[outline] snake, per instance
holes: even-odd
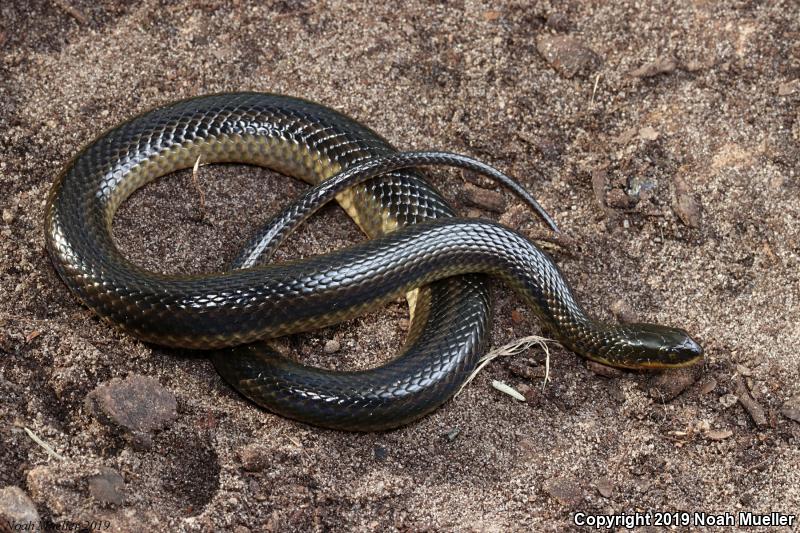
[[[44,227],[46,248],[58,275],[76,298],[106,322],[143,341],[169,347],[206,351],[222,378],[255,404],[283,416],[322,427],[352,431],[377,431],[395,428],[419,419],[448,401],[473,371],[487,348],[491,319],[491,278],[499,278],[521,296],[543,325],[564,347],[587,359],[622,368],[668,369],[696,364],[703,356],[703,349],[684,329],[649,323],[608,323],[595,320],[582,308],[554,260],[523,235],[494,221],[459,217],[418,168],[428,164],[461,166],[485,173],[509,186],[555,229],[552,219],[516,181],[472,158],[441,152],[400,152],[370,128],[324,105],[291,96],[254,92],[238,92],[201,96],[178,101],[140,114],[101,134],[73,157],[55,179],[45,204]],[[117,247],[111,227],[116,210],[135,190],[156,179],[201,161],[208,163],[240,163],[261,166],[313,185],[250,240],[228,270],[198,274],[166,274],[147,270],[127,259]],[[378,367],[360,371],[336,371],[308,366],[269,347],[268,339],[329,326],[367,313],[405,295],[409,304],[409,324],[405,342],[396,357]],[[369,239],[322,255],[278,263],[268,262],[272,252],[297,225],[334,198]]]

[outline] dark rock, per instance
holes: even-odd
[[[698,373],[697,367],[692,367],[673,370],[670,370],[657,374],[650,378],[648,386],[649,394],[654,400],[666,402],[670,401],[678,396],[690,386],[697,381]]]
[[[566,78],[571,78],[577,75],[585,75],[596,69],[602,62],[598,55],[579,41],[568,36],[543,33],[538,36],[536,45],[539,53],[559,74]]]
[[[376,461],[381,462],[385,461],[389,454],[388,450],[386,447],[379,445],[375,445],[373,451],[374,457]]]
[[[154,378],[138,375],[131,375],[124,379],[115,378],[110,381],[100,385],[87,395],[86,402],[87,409],[103,422],[121,427],[133,434],[145,437],[149,433],[169,426],[177,416],[177,404],[174,395]]]
[[[118,472],[111,468],[103,467],[98,475],[95,475],[88,478],[89,491],[93,498],[102,504],[107,505],[111,504],[116,505],[121,505],[124,501],[124,479]]]
[[[719,399],[720,404],[725,408],[730,408],[738,402],[738,398],[736,395],[728,393],[723,395]]]
[[[39,526],[39,516],[34,504],[27,494],[20,488],[16,486],[7,486],[0,490],[0,531],[20,531],[13,526],[33,524],[28,530],[38,530]]]

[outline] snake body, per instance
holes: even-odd
[[[392,158],[397,151],[372,130],[326,107],[305,100],[262,93],[228,93],[185,100],[142,114],[108,131],[84,148],[66,167],[54,183],[45,210],[46,245],[56,269],[70,290],[100,317],[143,340],[167,346],[213,350],[215,365],[223,377],[250,399],[278,413],[321,426],[352,430],[378,430],[399,426],[432,411],[451,396],[475,366],[486,345],[491,312],[486,273],[500,277],[518,291],[561,343],[583,356],[614,365],[634,368],[684,366],[701,358],[702,348],[683,330],[650,324],[611,325],[593,321],[581,308],[555,264],[523,236],[493,222],[457,219],[444,199],[413,169],[395,169],[348,188],[328,190],[371,239],[330,254],[269,266],[257,262],[265,238],[254,239],[234,271],[177,277],[147,271],[125,259],[114,243],[110,225],[117,208],[135,189],[174,170],[191,167],[199,157],[206,162],[237,162],[263,166],[317,185],[306,197],[310,213],[327,179],[380,158]],[[364,313],[408,292],[412,319],[402,354],[382,367],[360,372],[333,372],[305,366],[267,350],[255,341],[330,325]]]

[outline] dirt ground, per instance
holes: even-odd
[[[322,2],[12,0],[0,2],[0,514],[17,530],[29,523],[49,527],[137,531],[153,527],[185,531],[340,530],[589,530],[574,525],[575,515],[671,511],[797,514],[800,503],[800,357],[800,6],[795,2],[728,1],[432,3],[416,0],[397,6],[333,0]],[[588,308],[605,320],[639,318],[684,327],[705,345],[707,363],[690,371],[657,375],[599,370],[559,347],[552,351],[550,380],[542,390],[543,354],[538,349],[492,363],[459,397],[412,426],[379,434],[349,434],[310,427],[261,411],[231,391],[206,360],[142,344],[100,322],[71,297],[44,253],[41,221],[47,189],[68,158],[103,130],[143,110],[186,96],[243,89],[292,94],[326,103],[369,125],[403,149],[446,149],[479,157],[519,178],[554,216],[570,242],[548,248]],[[198,198],[188,171],[146,187],[131,198],[115,220],[115,234],[127,254],[149,267],[176,273],[222,269],[249,235],[304,186],[258,168],[204,167],[199,180],[206,197],[205,218],[198,217]],[[390,358],[402,343],[407,308],[400,302],[365,318],[284,341],[285,348],[307,361],[335,368],[365,368]],[[542,228],[503,190],[500,197],[468,187],[461,172],[431,171],[431,178],[462,213],[502,220],[534,236]],[[332,206],[290,241],[281,258],[313,255],[363,239],[344,213]],[[496,284],[493,346],[540,331],[516,294]],[[521,403],[491,387],[497,379],[526,393]],[[133,410],[148,421],[121,423],[113,408]],[[323,349],[333,339],[341,346],[334,354]]]

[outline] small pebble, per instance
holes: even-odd
[[[712,440],[719,441],[727,439],[733,435],[733,431],[726,429],[722,430],[710,430],[706,432],[706,437]]]
[[[578,40],[566,35],[555,35],[547,33],[541,33],[537,38],[536,44],[537,50],[544,60],[562,76],[569,79],[577,75],[586,75],[595,70],[603,62],[598,55]]]
[[[613,486],[610,480],[606,477],[602,477],[597,480],[596,485],[598,492],[602,497],[606,498],[610,498],[613,492]]]
[[[518,309],[513,309],[511,313],[511,321],[518,325],[521,324],[524,320],[524,316],[522,312]]]
[[[738,400],[737,396],[729,393],[722,396],[719,400],[723,407],[728,408],[736,404]]]
[[[381,462],[387,459],[389,453],[387,448],[381,445],[375,445],[373,449],[373,454],[376,461]]]
[[[563,505],[570,507],[575,506],[581,503],[583,499],[583,493],[573,481],[565,479],[555,479],[546,483],[544,487],[545,491]]]
[[[85,403],[88,410],[102,421],[122,427],[135,434],[144,434],[169,426],[177,416],[177,404],[174,393],[162,386],[155,378],[133,374],[124,379],[115,378],[100,385],[87,395]]]
[[[650,378],[649,383],[649,395],[654,399],[665,402],[673,400],[690,386],[697,381],[698,374],[695,368],[683,368],[657,374]]]
[[[606,202],[606,188],[608,184],[608,174],[605,168],[599,168],[592,171],[591,178],[592,187],[595,198],[601,208],[605,206]]]
[[[118,472],[111,468],[103,467],[98,475],[95,475],[88,478],[89,491],[93,498],[102,504],[122,505],[124,498],[123,489],[124,491],[124,479]]]
[[[506,211],[507,203],[502,193],[480,188],[468,183],[463,189],[462,194],[463,200],[468,204],[492,212],[501,213]]]
[[[659,132],[649,126],[641,128],[638,132],[640,139],[650,141],[656,140],[659,136]]]
[[[3,209],[2,212],[2,218],[3,222],[7,224],[11,224],[13,221],[15,217],[14,212],[10,209]]]
[[[780,84],[778,88],[778,96],[788,96],[797,92],[800,92],[800,79],[796,79],[791,81]]]
[[[570,22],[568,18],[565,14],[559,12],[555,12],[548,15],[545,24],[556,31],[565,32],[569,31],[571,26]]]
[[[611,313],[621,322],[630,323],[637,321],[637,315],[626,301],[622,299],[617,299],[612,304],[610,308]]]
[[[797,422],[800,422],[800,393],[785,401],[781,408],[781,414],[786,417]]]
[[[608,207],[619,209],[627,209],[636,206],[637,200],[624,192],[622,189],[612,189],[606,193],[605,199]]]
[[[264,470],[268,464],[268,459],[265,451],[260,445],[247,445],[238,451],[239,458],[242,464],[242,468],[246,471],[251,472],[258,472]]]
[[[700,387],[700,394],[707,394],[711,392],[716,388],[717,384],[716,380],[714,378],[710,378],[703,382]]]
[[[39,525],[39,516],[36,507],[26,492],[16,486],[6,486],[0,490],[0,531],[6,531],[2,526],[6,521],[12,524],[28,524],[33,523],[37,528]]]
[[[334,353],[340,350],[341,346],[339,341],[335,339],[331,339],[325,342],[324,348],[324,352],[330,354]]]
[[[460,429],[456,427],[451,429],[445,433],[445,437],[446,437],[448,441],[452,442],[453,441],[457,438],[461,431]]]
[[[699,227],[701,214],[700,211],[700,206],[696,199],[689,192],[688,186],[680,176],[675,178],[675,196],[673,202],[673,210],[685,225],[694,228]]]
[[[676,68],[676,61],[671,57],[662,57],[653,62],[646,64],[630,73],[631,76],[641,78],[646,78],[655,76],[660,74],[673,72]]]

